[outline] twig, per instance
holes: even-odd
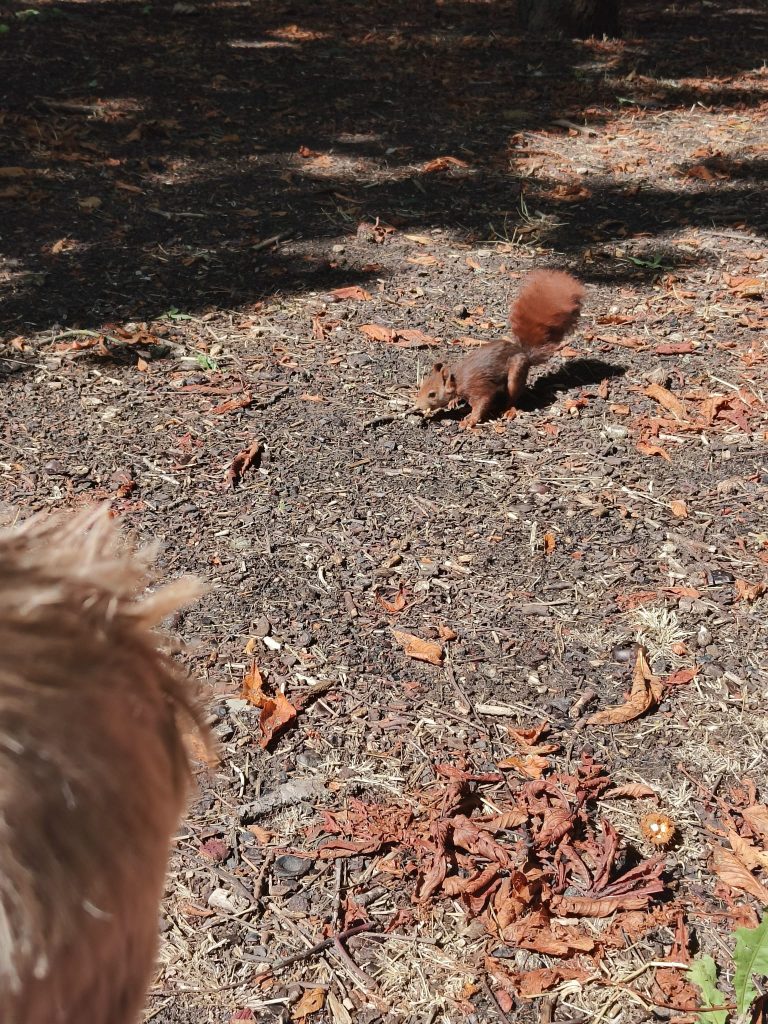
[[[484,976],[481,983],[484,991],[491,1004],[494,1008],[496,1012],[503,1024],[510,1024],[509,1019],[492,990],[486,978]]]
[[[251,252],[259,251],[269,247],[271,245],[286,240],[290,237],[291,232],[284,231],[251,246]]]
[[[583,126],[564,118],[559,118],[551,121],[551,124],[573,130],[588,136],[597,136],[598,132],[594,129],[587,126]]]
[[[272,965],[265,964],[259,973],[266,972],[272,974],[296,963],[310,958],[331,948],[350,937],[372,929],[369,921],[355,926],[335,935],[327,938],[305,950],[292,955]]]
[[[333,940],[333,951],[342,961],[350,973],[359,980],[368,991],[376,993],[379,988],[375,980],[362,969],[356,963],[344,947],[340,937],[336,936]]]

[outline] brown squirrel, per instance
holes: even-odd
[[[528,277],[510,311],[510,323],[516,338],[497,340],[469,353],[451,368],[438,361],[423,382],[417,396],[416,407],[424,411],[453,408],[463,399],[471,406],[471,412],[461,422],[460,427],[472,427],[486,417],[493,407],[503,404],[512,405],[525,387],[530,367],[546,362],[553,356],[565,337],[575,326],[580,314],[584,288],[575,278],[565,272],[542,270],[533,273]]]
[[[71,518],[39,516],[12,530],[0,532],[0,969],[0,1020],[5,1024],[61,1024],[83,1020],[91,1024],[137,1024],[155,964],[159,906],[172,837],[185,804],[191,772],[184,734],[207,736],[191,686],[169,655],[158,650],[158,637],[151,627],[200,592],[196,582],[183,578],[143,598],[145,564],[121,548],[107,509],[100,507]]]

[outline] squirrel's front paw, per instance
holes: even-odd
[[[470,414],[460,421],[458,425],[459,429],[464,430],[472,430],[478,425],[478,418],[472,414]]]

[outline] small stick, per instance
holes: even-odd
[[[369,921],[350,928],[333,936],[327,938],[305,950],[292,955],[272,965],[264,965],[259,973],[272,974],[296,963],[310,958],[327,950],[350,937],[366,931],[370,931],[372,927]]]

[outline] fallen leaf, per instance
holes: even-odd
[[[691,668],[680,668],[666,678],[665,683],[666,688],[677,686],[687,685],[697,675],[699,670],[696,666]]]
[[[218,838],[214,837],[200,844],[198,851],[199,853],[210,860],[217,862],[222,863],[230,856],[231,850],[229,844]]]
[[[326,990],[322,988],[305,990],[299,1001],[295,1005],[292,1009],[290,1017],[294,1020],[302,1020],[311,1014],[317,1012],[322,1009],[325,1003]]]
[[[688,413],[682,401],[667,388],[659,384],[649,384],[643,393],[646,394],[674,416],[681,420],[687,419]]]
[[[438,634],[442,641],[449,642],[455,640],[458,635],[456,631],[451,628],[444,625],[438,625]]]
[[[334,289],[329,293],[338,301],[347,299],[359,301],[366,301],[371,299],[371,295],[361,287],[357,286],[347,286]]]
[[[639,784],[628,784],[611,788],[603,793],[603,798],[624,798],[637,799],[650,798],[658,800],[660,796],[652,788],[646,785],[637,783]]]
[[[751,604],[766,592],[766,583],[761,582],[753,584],[741,578],[737,578],[734,582],[734,587],[736,592],[735,601],[744,601]]]
[[[409,348],[435,346],[440,344],[440,339],[429,335],[418,329],[397,329],[393,331],[393,339],[398,346],[402,348]]]
[[[424,254],[415,256],[409,257],[406,262],[419,266],[435,266],[440,262],[433,254]]]
[[[718,845],[713,848],[712,861],[712,869],[721,881],[730,888],[745,892],[752,896],[763,906],[768,906],[768,889],[753,876],[734,853]]]
[[[393,628],[392,632],[395,639],[403,648],[405,653],[412,658],[438,666],[442,664],[444,653],[442,645],[436,642],[424,640],[413,634],[399,630]]]
[[[654,349],[655,354],[660,355],[673,355],[694,353],[695,347],[691,341],[675,343],[665,343],[657,345]]]
[[[263,678],[257,665],[253,662],[250,669],[246,673],[243,679],[241,690],[242,697],[250,703],[257,707],[262,707],[266,698],[263,688]]]
[[[768,806],[757,804],[751,804],[742,810],[742,816],[755,833],[759,834],[764,840],[768,840]]]
[[[253,401],[253,396],[248,392],[244,392],[241,396],[230,399],[210,409],[210,413],[216,415],[222,415],[234,411],[249,407]]]
[[[732,830],[727,830],[727,837],[733,852],[740,862],[749,870],[764,869],[768,868],[768,852],[764,850],[759,850],[749,841]]]
[[[0,179],[10,179],[23,177],[30,173],[27,168],[16,166],[4,166],[0,168]]]
[[[394,337],[394,331],[390,328],[375,324],[362,324],[358,329],[365,335],[373,340],[383,342],[392,342]]]
[[[376,599],[388,614],[397,614],[406,608],[406,599],[402,588],[395,597],[393,601],[389,601],[380,594],[376,593]]]
[[[149,365],[147,361],[140,357],[139,357],[136,365],[139,372],[145,373],[149,370]]]
[[[465,161],[451,156],[441,156],[433,159],[421,166],[422,173],[428,174],[441,172],[454,167],[466,168],[468,165]]]
[[[513,755],[508,757],[497,763],[497,767],[503,770],[508,769],[514,769],[529,778],[538,779],[542,777],[544,771],[548,768],[550,763],[547,758],[541,756],[536,754],[530,754],[525,756]]]
[[[623,704],[609,707],[590,716],[587,720],[586,725],[610,725],[627,723],[642,715],[658,702],[661,696],[661,685],[659,679],[652,674],[648,665],[642,648],[638,646],[631,691],[627,701]]]
[[[257,466],[263,450],[263,444],[259,441],[254,441],[248,448],[242,450],[235,456],[225,474],[220,488],[225,490],[235,488],[246,471],[253,466]]]
[[[96,196],[90,196],[78,201],[78,204],[81,209],[85,211],[92,211],[98,208],[101,204],[101,199]]]
[[[543,540],[544,551],[547,556],[554,552],[556,545],[556,539],[554,534],[550,533],[544,533]]]
[[[637,450],[642,454],[649,456],[658,456],[671,463],[671,458],[667,451],[661,447],[644,441],[638,441],[636,445]]]
[[[687,518],[688,514],[687,505],[685,501],[678,499],[673,499],[670,503],[670,508],[673,514],[674,515],[679,518]]]
[[[597,940],[582,933],[576,928],[564,926],[553,926],[548,913],[542,908],[529,914],[504,931],[503,940],[516,946],[550,956],[570,956],[578,952],[592,952]]]
[[[432,245],[434,240],[428,236],[413,234],[405,234],[404,237],[408,240],[421,245]]]
[[[297,710],[279,689],[273,698],[265,697],[259,720],[259,726],[261,733],[260,745],[264,750],[276,735],[297,717]]]

